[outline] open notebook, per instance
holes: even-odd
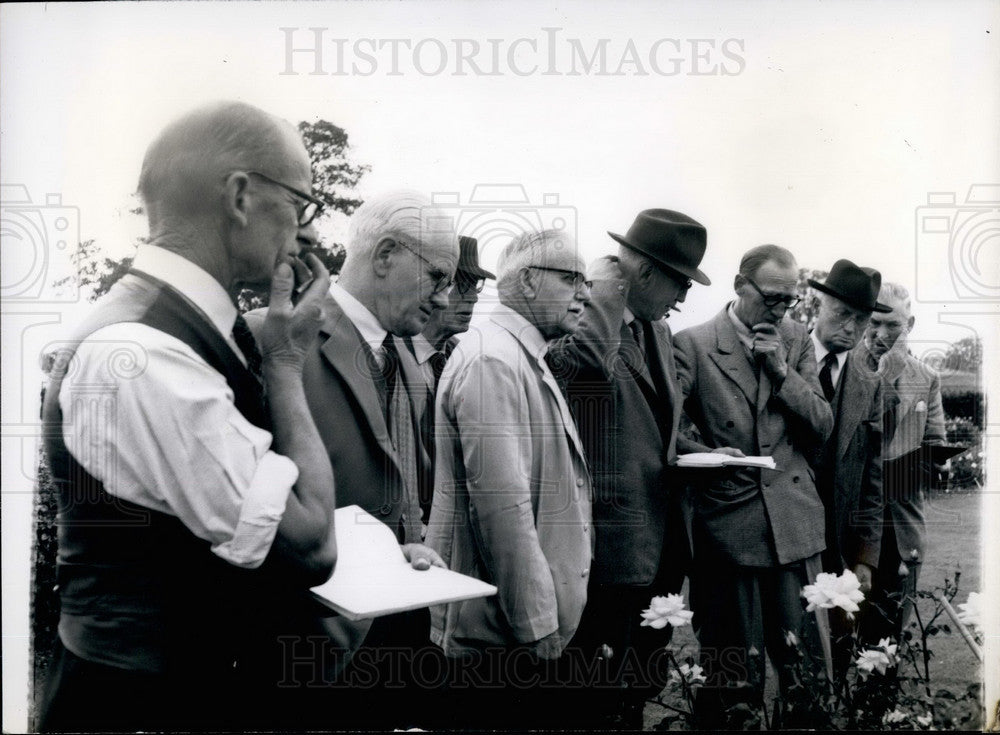
[[[704,467],[708,468],[729,467],[754,467],[772,469],[777,469],[773,457],[767,456],[757,456],[735,457],[718,453],[701,452],[703,453],[691,453],[678,456],[676,466],[690,468]]]
[[[496,587],[471,577],[438,567],[415,571],[406,560],[392,531],[384,524],[358,506],[353,505],[337,509],[335,515],[338,560],[333,575],[325,584],[312,588],[312,592],[317,599],[350,620],[369,618],[440,604],[496,594]]]

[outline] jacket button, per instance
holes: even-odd
[[[727,421],[727,425],[726,423],[727,428],[733,428],[735,425],[733,421]]]
[[[584,569],[581,574],[581,577],[585,578],[586,577],[589,575],[589,569]]]
[[[385,516],[389,515],[392,511],[392,504],[386,503],[381,506],[378,510],[379,514]]]
[[[793,481],[794,483],[798,483],[800,481],[800,477],[798,476],[793,476]]]
[[[576,480],[576,484],[578,487],[582,487],[585,483],[583,478],[577,478]]]

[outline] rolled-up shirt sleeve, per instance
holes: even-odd
[[[121,323],[100,329],[81,343],[59,393],[64,439],[69,453],[115,497],[178,517],[193,534],[211,543],[212,551],[233,565],[251,568],[261,565],[269,551],[299,470],[290,459],[271,451],[272,435],[248,421],[235,407],[233,394],[225,379],[182,341],[140,323]]]

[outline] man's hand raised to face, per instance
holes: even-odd
[[[257,336],[264,366],[284,366],[301,371],[306,352],[318,333],[322,320],[322,303],[329,289],[330,280],[328,271],[314,254],[306,254],[307,263],[313,279],[294,304],[292,298],[295,283],[294,271],[289,263],[283,262],[276,268],[272,281],[268,311],[262,327]]]
[[[763,366],[771,379],[777,382],[783,381],[787,373],[787,352],[781,336],[776,326],[767,322],[762,322],[751,327],[754,333],[753,352],[756,359],[763,362]]]

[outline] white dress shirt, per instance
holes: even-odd
[[[333,282],[329,290],[330,296],[335,300],[361,335],[362,339],[368,344],[372,352],[381,365],[384,364],[384,341],[388,333],[371,311],[338,283]]]
[[[847,358],[847,351],[836,353],[836,361],[831,368],[831,382],[834,388],[836,388],[844,365]],[[820,342],[814,329],[810,335],[815,351],[818,369],[822,371],[823,362],[827,355],[830,351]]]
[[[233,393],[222,374],[212,368],[188,345],[174,337],[141,323],[123,322],[100,328],[80,344],[59,394],[65,444],[71,455],[114,496],[179,518],[192,533],[211,543],[212,552],[236,566],[254,568],[262,564],[274,540],[290,491],[299,474],[293,461],[270,450],[272,434],[250,423],[235,407]],[[177,290],[208,318],[242,359],[231,333],[238,312],[221,285],[205,271],[179,255],[151,245],[141,245],[132,266],[160,279]]]

